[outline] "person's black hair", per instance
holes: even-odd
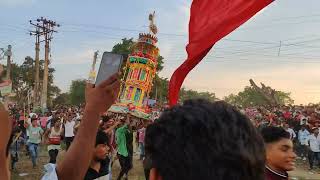
[[[56,117],[54,118],[52,118],[51,123],[52,121],[52,125],[54,125],[58,122],[62,120],[61,119]]]
[[[12,134],[16,134],[21,132],[22,131],[20,127],[16,126],[18,127],[14,127],[12,131]]]
[[[102,121],[102,122],[106,123],[107,122],[111,119],[109,116],[105,115],[101,117]]]
[[[35,121],[36,120],[38,119],[36,118],[31,118],[31,122]]]
[[[153,168],[157,169],[163,180],[192,180],[196,179],[203,180],[260,180],[264,179],[265,153],[263,140],[258,132],[248,118],[242,114],[232,106],[222,101],[213,103],[206,100],[188,100],[182,105],[176,106],[163,112],[160,118],[147,127],[145,141],[146,156],[151,158]]]
[[[280,127],[268,126],[270,127],[266,127],[261,130],[261,134],[266,144],[271,143],[277,142],[281,140],[282,139],[290,139],[290,134],[284,129]]]
[[[100,130],[97,132],[96,139],[95,147],[100,144],[104,144],[109,145],[109,140],[108,135],[104,132]]]

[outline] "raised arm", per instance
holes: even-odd
[[[91,84],[87,84],[86,93],[86,104],[83,117],[77,134],[74,140],[61,163],[59,163],[56,169],[57,174],[59,180],[79,180],[84,178],[85,174],[88,169],[92,155],[94,147],[95,140],[98,129],[99,121],[99,115],[109,109],[116,99],[119,91],[120,84],[117,73],[96,87]]]
[[[118,124],[120,124],[120,122],[118,121],[116,122],[114,122],[116,123],[107,129],[103,131],[108,134],[109,133],[114,129],[115,129]]]
[[[47,144],[48,142],[49,135],[51,131],[51,129],[49,129],[45,130],[45,132],[43,134],[42,138],[42,142],[43,144]]]
[[[8,149],[9,143],[8,143],[10,138],[11,132],[12,124],[9,117],[9,113],[6,111],[4,106],[0,103],[0,179],[6,180],[10,178],[9,166]]]

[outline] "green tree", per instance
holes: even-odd
[[[294,101],[291,97],[291,93],[289,92],[276,91],[277,96],[282,104],[294,104]]]
[[[156,74],[154,79],[152,89],[150,93],[150,98],[152,99],[156,99],[161,104],[165,103],[167,101],[168,89],[169,82],[167,78],[162,78],[157,75],[159,74]]]
[[[157,71],[158,72],[159,72],[163,70],[164,66],[163,64],[164,64],[163,60],[165,59],[161,56],[159,56],[157,62],[158,60]]]
[[[70,101],[70,94],[68,93],[63,93],[59,94],[54,100],[53,98],[53,104],[54,108],[56,106],[64,105],[68,105],[71,104]]]
[[[79,105],[84,103],[85,101],[85,94],[86,80],[80,79],[76,80],[74,80],[72,81],[69,93],[70,95],[70,103],[73,105]]]
[[[128,38],[124,38],[123,37],[122,42],[118,43],[117,44],[113,46],[112,51],[114,53],[121,54],[123,55],[125,60],[127,59],[129,54],[133,51],[134,44],[135,44],[133,40],[133,38],[127,39]]]
[[[35,62],[30,56],[26,56],[22,64],[20,65],[13,63],[11,67],[12,87],[13,92],[17,95],[16,96],[15,98],[20,105],[21,105],[26,102],[27,102],[27,98],[28,92],[30,93],[34,86],[35,81],[34,77],[35,75],[35,71],[34,66]],[[50,106],[53,98],[60,94],[60,89],[56,86],[53,83],[54,74],[55,70],[54,68],[49,68],[48,85],[48,105]],[[40,60],[40,69],[39,73],[40,83],[43,78],[44,72],[44,60]],[[40,89],[41,91],[42,87],[40,84]]]
[[[224,96],[224,101],[225,101],[233,105],[240,106],[242,105],[240,98],[240,96],[233,94],[231,94],[229,95],[225,97]]]
[[[229,103],[234,105],[246,107],[253,106],[264,106],[268,105],[268,103],[266,99],[258,92],[253,88],[251,87],[245,87],[245,89],[237,94],[238,95],[233,94],[229,94],[231,95],[225,97],[224,100]],[[276,91],[276,95],[279,99],[281,103],[281,105],[287,104],[291,104],[294,102],[290,96],[290,93],[280,91]]]
[[[179,101],[182,102],[186,100],[193,99],[206,99],[212,102],[216,101],[217,99],[214,93],[208,92],[200,92],[193,90],[190,89],[188,90],[184,88],[181,88],[179,96]]]

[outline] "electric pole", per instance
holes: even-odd
[[[32,23],[32,21],[30,21],[30,25],[31,24],[38,28],[39,39],[40,39],[40,35],[43,35],[44,36],[45,48],[45,52],[44,71],[43,80],[42,84],[41,101],[41,107],[44,111],[47,107],[47,103],[48,87],[48,83],[49,65],[50,41],[51,43],[53,33],[58,31],[53,30],[56,28],[54,27],[59,27],[60,25],[55,22],[42,17],[39,19],[37,19],[37,24]],[[37,56],[39,52],[36,51],[36,56]],[[36,48],[37,50],[37,40],[36,42]],[[38,47],[40,43],[40,41],[39,40]]]
[[[40,87],[39,77],[40,65],[39,67],[40,61],[39,57],[40,47],[40,36],[44,34],[39,27],[39,26],[38,22],[37,24],[32,23],[32,21],[30,21],[30,24],[34,26],[35,26],[36,30],[34,31],[30,31],[30,35],[34,35],[36,37],[35,46],[35,82],[33,92],[33,99],[32,99],[34,107],[38,107],[40,104]]]
[[[279,49],[278,52],[278,56],[280,56],[282,44],[282,41],[280,41]]]
[[[8,48],[5,53],[5,56],[7,56],[7,64],[6,75],[6,79],[8,80],[12,79],[10,78],[11,70],[11,62],[12,50],[11,52],[12,46],[10,45],[8,45]]]

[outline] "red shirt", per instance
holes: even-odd
[[[291,113],[289,111],[285,111],[287,112],[283,113],[284,118],[288,120],[289,119],[291,118]]]
[[[277,172],[266,166],[265,173],[265,175],[266,179],[264,180],[289,180],[288,175],[287,173],[281,173]]]

